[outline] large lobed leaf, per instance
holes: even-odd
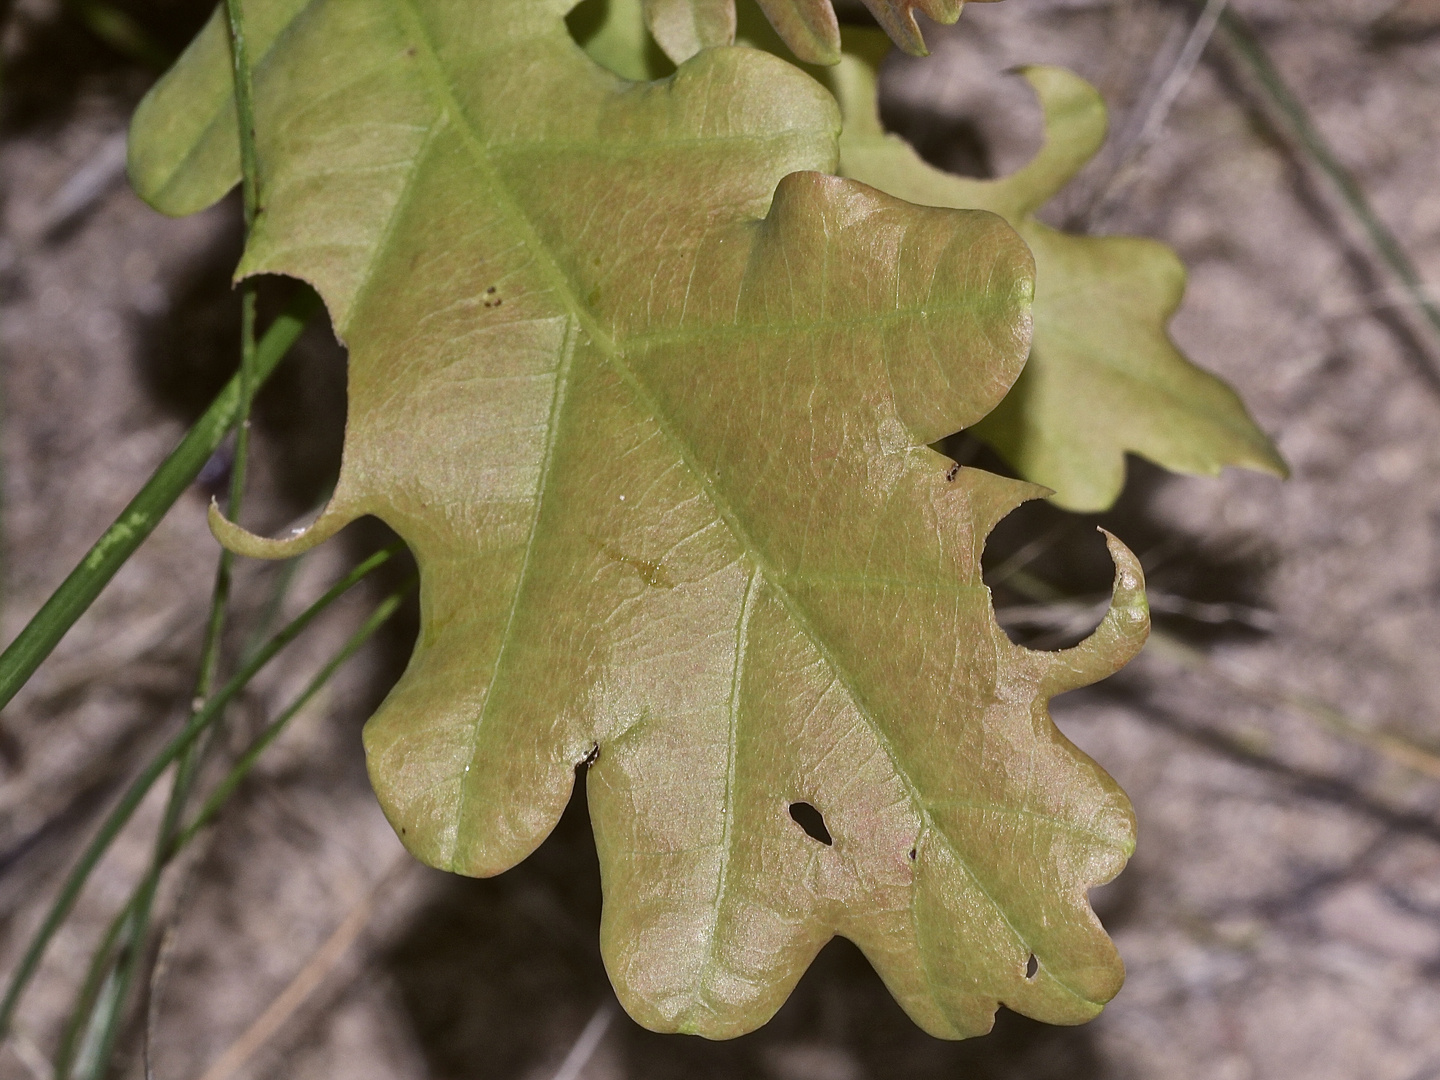
[[[648,1027],[730,1037],[765,1021],[831,935],[853,938],[919,1024],[947,1038],[986,1031],[998,1002],[1056,1023],[1086,1020],[1118,989],[1123,970],[1085,895],[1120,870],[1134,843],[1131,807],[1113,780],[1058,733],[1045,708],[1050,696],[1108,675],[1140,648],[1148,623],[1139,567],[1116,540],[1116,602],[1095,634],[1073,650],[1042,654],[1013,646],[995,624],[978,562],[986,533],[1036,487],[954,466],[926,444],[985,415],[1013,384],[1028,351],[1032,261],[1016,234],[992,214],[920,208],[834,176],[839,116],[828,93],[792,66],[749,48],[708,49],[661,83],[629,83],[591,62],[565,32],[567,0],[248,0],[255,55],[262,207],[239,273],[290,273],[317,286],[350,350],[350,409],[342,474],[331,504],[304,534],[263,541],[214,516],[216,533],[237,552],[293,555],[363,514],[379,515],[410,543],[422,571],[422,627],[409,668],[364,732],[373,786],[406,846],[431,865],[482,876],[521,861],[554,826],[583,761],[605,892],[601,948],[622,1003]],[[132,176],[159,209],[187,213],[224,194],[238,175],[224,28],[215,21],[141,106],[133,129]],[[813,839],[790,815],[799,802],[819,809],[832,842]]]
[[[1032,355],[1013,392],[973,430],[992,444],[1026,478],[1054,489],[1053,501],[1071,510],[1102,510],[1114,503],[1125,481],[1124,452],[1132,451],[1175,471],[1213,475],[1226,466],[1242,466],[1285,477],[1287,469],[1270,441],[1255,425],[1238,396],[1221,380],[1195,366],[1178,351],[1166,329],[1185,292],[1185,269],[1170,248],[1145,238],[1072,236],[1045,225],[1034,216],[1098,151],[1106,135],[1106,110],[1098,93],[1080,77],[1055,67],[1030,67],[1024,72],[1044,107],[1047,142],[1033,161],[1011,176],[991,181],[959,178],[930,166],[903,140],[882,130],[876,99],[876,70],[890,44],[876,31],[846,30],[846,57],[828,77],[843,107],[840,172],[918,204],[992,210],[1012,223],[1032,248],[1037,271]]]

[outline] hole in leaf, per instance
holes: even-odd
[[[1120,536],[1142,561],[1151,590],[1155,623],[1193,646],[1207,647],[1223,642],[1248,643],[1274,631],[1273,615],[1268,609],[1268,581],[1278,561],[1275,551],[1258,532],[1237,533],[1221,547],[1163,516],[1169,474],[1133,455],[1127,459],[1127,484],[1117,504],[1102,515],[1073,515],[1043,500],[1024,505],[1001,522],[985,543],[984,581],[992,590],[1000,624],[1012,642],[1034,649],[1061,649],[1084,638],[1103,617],[1115,568],[1094,525],[1100,524]],[[988,471],[997,471],[995,455],[986,447],[970,463]],[[958,450],[952,438],[941,448],[953,457]]]
[[[604,29],[609,15],[610,0],[583,0],[569,12],[565,19],[567,28],[573,40],[583,48]]]
[[[1032,981],[1038,972],[1038,958],[1032,953],[1029,957],[1027,962],[1025,978]]]
[[[650,36],[643,23],[640,4],[612,3],[612,0],[583,0],[570,11],[565,20],[572,39],[597,63],[623,78],[640,81],[663,78],[674,72],[675,68]]]
[[[912,847],[909,851],[908,855],[909,859],[913,861],[917,859],[918,852],[916,848]]]
[[[904,138],[926,162],[952,174],[983,179],[993,178],[996,174],[988,141],[979,124],[969,117],[958,117],[911,104],[907,107],[885,95],[881,97],[882,122],[886,130]]]
[[[825,824],[823,816],[814,806],[806,802],[796,802],[789,805],[790,816],[810,837],[828,846],[833,845],[833,840]]]
[[[600,752],[600,748],[598,743],[594,743],[586,755],[576,766],[577,769],[590,767],[598,759]]]

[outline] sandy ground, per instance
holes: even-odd
[[[1061,727],[1126,786],[1140,813],[1140,845],[1129,870],[1095,900],[1130,969],[1126,987],[1098,1021],[1058,1030],[1003,1013],[993,1035],[958,1045],[931,1040],[908,1023],[852,946],[832,944],[768,1028],[727,1044],[647,1034],[616,1013],[596,950],[599,884],[582,801],[529,863],[493,881],[467,881],[419,868],[403,856],[365,784],[358,727],[403,662],[413,625],[404,618],[295,723],[164,896],[166,943],[154,989],[151,1059],[157,1078],[551,1078],[586,1030],[584,1078],[910,1079],[1423,1080],[1440,1076],[1440,767],[1416,747],[1439,746],[1440,337],[1428,336],[1322,179],[1286,137],[1235,54],[1218,38],[1184,86],[1159,137],[1114,184],[1105,158],[1052,210],[1055,218],[1169,241],[1192,269],[1192,287],[1174,330],[1185,350],[1236,385],[1291,464],[1295,477],[1172,478],[1136,460],[1120,507],[1097,520],[1031,505],[1002,526],[991,547],[995,566],[1039,535],[1050,539],[1028,570],[1077,596],[1103,589],[1108,573],[1094,521],[1103,521],[1145,556],[1154,590],[1176,614],[1158,620],[1163,635],[1123,676],[1055,704]],[[172,222],[144,208],[116,172],[118,137],[151,74],[100,46],[49,0],[24,0],[8,30],[0,166],[0,348],[3,352],[3,633],[13,635],[162,458],[233,366],[236,307],[225,281],[239,243],[236,205]],[[185,712],[216,553],[202,518],[212,484],[189,493],[0,721],[0,970],[8,970],[64,869],[121,785]],[[957,28],[929,32],[935,55],[886,69],[886,118],[939,161],[1004,171],[1022,162],[1038,140],[1038,114],[1008,67],[1033,61],[1069,65],[1103,88],[1122,136],[1170,66],[1195,9],[1161,0],[1011,0],[969,8]],[[1238,0],[1326,134],[1429,279],[1440,280],[1440,4],[1418,0]],[[250,525],[276,531],[314,504],[335,466],[343,414],[343,355],[316,330],[264,397]],[[18,1035],[0,1054],[0,1079],[39,1077],[90,947],[143,864],[160,805],[152,802],[101,869],[22,1010]],[[342,605],[247,695],[229,738],[236,745],[294,692],[372,604],[375,592]],[[305,559],[283,600],[294,613],[381,537],[364,530]],[[130,8],[173,48],[205,17],[204,3],[160,0]],[[273,567],[242,570],[234,646],[256,625],[279,580]],[[997,603],[1043,641],[1023,597],[997,581]],[[126,1035],[127,1075],[139,1075],[140,1025]]]

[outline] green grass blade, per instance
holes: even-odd
[[[294,583],[298,570],[307,556],[303,554],[280,564],[273,586],[259,617],[239,653],[242,662],[261,646],[270,635],[282,612],[284,604]]]
[[[176,762],[174,781],[156,838],[151,870],[138,892],[134,914],[103,1003],[90,1028],[94,1039],[87,1039],[84,1067],[77,1073],[79,1080],[104,1080],[133,981],[143,960],[144,945],[149,935],[154,899],[163,867],[180,826],[205,746],[223,725],[223,713],[217,715],[206,738],[190,742]],[[244,219],[247,236],[252,232],[258,205],[258,179],[251,74],[240,0],[226,0],[237,105],[243,179]],[[228,520],[239,521],[247,476],[251,416],[255,387],[257,293],[253,278],[242,283],[240,391],[240,413],[226,509]],[[219,557],[194,700],[204,702],[210,695],[218,672],[232,586],[233,556],[227,549]]]
[[[55,1057],[54,1074],[56,1080],[67,1080],[74,1070],[75,1063],[93,1028],[98,1004],[113,972],[121,935],[126,932],[138,899],[138,892],[112,920],[99,946],[94,950],[90,964],[68,1021],[63,1031]]]
[[[414,586],[413,578],[380,603],[375,610],[338,651],[250,745],[211,792],[197,814],[178,834],[136,887],[125,907],[117,913],[95,952],[57,1053],[55,1069],[56,1080],[67,1080],[72,1075],[83,1077],[103,1070],[125,995],[109,991],[122,950],[115,948],[123,932],[128,940],[127,947],[133,951],[141,938],[133,931],[135,916],[153,893],[163,869],[187,847],[200,831],[213,822],[264,753],[296,715],[327,685],[339,669],[394,615]]]
[[[253,79],[243,16],[240,0],[225,0],[232,62],[242,170],[242,188],[247,234],[253,225],[259,204],[259,172],[255,133],[255,117],[253,103]]]
[[[147,765],[108,816],[72,870],[12,976],[6,995],[0,1003],[0,1037],[6,1032],[23,990],[31,979],[51,939],[69,913],[93,869],[158,778],[208,726],[261,668],[305,629],[324,609],[391,557],[401,548],[397,543],[371,556],[350,572],[259,650],[188,722]]]
[[[188,843],[196,833],[210,823],[252,769],[263,753],[281,733],[289,722],[323,687],[341,666],[386,622],[393,616],[414,585],[412,580],[385,599],[338,653],[317,674],[297,698],[255,739],[209,796],[194,819],[178,836],[175,845],[177,851]]]
[[[135,550],[143,542],[193,480],[239,418],[241,406],[240,378],[233,378],[111,526],[0,656],[0,709],[9,702]],[[268,378],[320,305],[319,297],[307,288],[300,291],[270,326],[256,349],[254,379],[257,388]]]

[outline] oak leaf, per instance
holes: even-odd
[[[1056,67],[1031,67],[1023,70],[1045,110],[1045,144],[1036,157],[1017,173],[994,181],[953,176],[928,164],[900,137],[883,132],[876,101],[876,70],[889,45],[879,33],[859,29],[846,32],[846,53],[840,67],[824,73],[843,106],[840,172],[918,204],[992,210],[1012,222],[1035,254],[1037,274],[1032,355],[1008,398],[972,430],[993,445],[1026,478],[1055,490],[1053,501],[1070,510],[1095,511],[1112,505],[1125,482],[1124,452],[1131,451],[1174,471],[1212,475],[1231,465],[1286,476],[1285,464],[1229,385],[1185,359],[1165,329],[1184,296],[1185,267],[1167,246],[1148,239],[1064,234],[1036,219],[1035,212],[1061,190],[1098,151],[1106,135],[1106,109],[1098,93],[1080,77]]]
[[[589,60],[566,32],[566,0],[250,0],[262,206],[238,274],[285,273],[313,283],[350,351],[349,413],[341,480],[321,518],[297,537],[263,540],[212,513],[212,527],[232,550],[268,558],[299,553],[365,513],[381,517],[410,544],[421,570],[421,631],[409,667],[363,733],[372,782],[407,848],[432,865],[471,875],[495,875],[528,856],[556,823],[583,763],[605,894],[601,948],[621,1002],[650,1028],[731,1037],[765,1022],[830,936],[855,940],[917,1023],[946,1038],[986,1031],[998,1002],[1057,1023],[1086,1020],[1118,989],[1122,967],[1085,894],[1119,871],[1134,845],[1131,807],[1115,783],[1053,727],[1047,699],[1110,674],[1141,646],[1148,624],[1139,565],[1116,540],[1116,601],[1095,634],[1071,650],[1042,654],[1014,646],[996,625],[980,572],[981,547],[994,522],[1039,488],[954,465],[926,445],[985,414],[1014,382],[1028,349],[1032,262],[1015,233],[993,214],[916,207],[835,176],[839,113],[823,88],[779,59],[747,48],[709,48],[661,83],[630,83]],[[133,130],[132,177],[157,208],[184,213],[224,194],[238,174],[225,33],[214,21],[140,107]]]

